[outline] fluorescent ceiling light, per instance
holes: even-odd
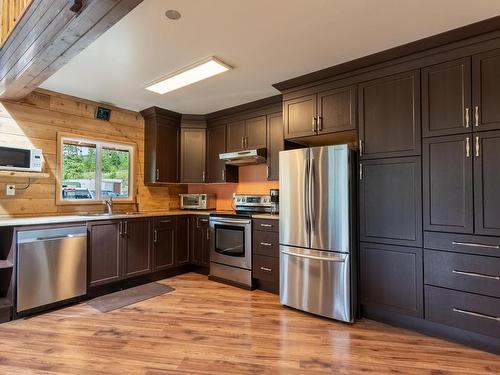
[[[164,94],[208,78],[224,72],[230,70],[231,67],[217,59],[213,57],[202,61],[182,69],[161,79],[161,80],[155,82],[146,87],[147,90],[160,94]]]

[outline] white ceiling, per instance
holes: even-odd
[[[334,65],[500,14],[500,0],[246,0],[144,0],[141,4],[45,82],[43,88],[92,100],[106,102],[128,109],[140,110],[154,105],[183,113],[207,113],[277,94],[271,84]],[[234,66],[234,70],[164,95],[148,92],[143,88],[151,81],[212,55]],[[177,9],[183,17],[177,21],[168,20],[164,14],[167,9]]]

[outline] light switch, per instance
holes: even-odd
[[[6,195],[10,196],[14,196],[16,192],[16,188],[14,184],[7,184],[6,187]]]

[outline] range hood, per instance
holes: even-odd
[[[247,165],[266,163],[266,148],[258,148],[260,149],[255,149],[236,152],[227,153],[219,154],[219,159],[224,161],[228,165],[242,166]]]

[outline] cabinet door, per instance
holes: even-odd
[[[315,118],[317,114],[316,102],[317,98],[316,94],[312,95],[309,95],[298,98],[286,100],[284,102],[283,112],[284,120],[284,135],[285,139],[291,139],[299,137],[309,136],[315,134]]]
[[[200,266],[209,266],[209,235],[208,216],[195,216],[191,217],[190,234],[190,255],[191,263]]]
[[[231,152],[240,151],[244,149],[244,141],[246,133],[245,121],[239,121],[235,122],[227,124],[227,152]]]
[[[465,133],[471,131],[472,118],[471,105],[471,68],[470,57],[465,58],[432,66],[422,69],[422,129],[423,137]]]
[[[154,268],[156,271],[166,269],[174,266],[175,262],[175,256],[174,254],[176,246],[176,217],[164,217],[155,219],[154,244]]]
[[[487,235],[500,236],[500,196],[499,192],[500,182],[500,131],[491,131],[493,132],[475,133],[474,144],[474,164],[475,226],[475,233]]]
[[[474,130],[496,130],[500,129],[500,107],[498,103],[500,102],[500,49],[473,56],[473,66],[472,70],[473,82],[473,100],[474,110],[473,114]]]
[[[420,82],[419,71],[412,71],[359,84],[359,108],[360,138],[362,142],[362,159],[375,158],[420,155],[421,124],[420,119]]]
[[[177,216],[177,221],[175,241],[175,265],[181,265],[189,263],[189,216]]]
[[[356,85],[318,93],[318,134],[322,134],[342,131],[355,130],[356,128]]]
[[[472,159],[472,135],[453,135],[449,136],[425,139],[423,143],[423,194],[424,216],[424,229],[428,230],[464,233],[473,233],[473,210]]]
[[[249,119],[245,121],[246,129],[246,135],[245,148],[248,149],[266,148],[267,136],[267,129],[266,116],[260,116],[255,118]]]
[[[360,244],[360,277],[361,305],[366,306],[372,306],[389,312],[418,317],[423,317],[423,285],[422,252],[421,248],[395,246],[365,243]]]
[[[124,244],[124,277],[131,277],[151,272],[152,271],[151,242],[151,220],[148,218],[140,218],[142,219],[127,220],[123,222],[123,235],[125,239]]]
[[[225,182],[225,162],[219,159],[219,154],[226,152],[226,125],[209,128],[207,131],[207,182],[211,183],[218,182]]]
[[[267,116],[267,164],[267,180],[279,180],[279,152],[284,150],[283,127],[283,122],[282,113],[276,113]]]
[[[386,243],[409,246],[422,246],[421,164],[420,157],[408,157],[406,158],[399,158],[364,161],[361,166],[360,177],[360,237],[362,241]]]
[[[179,131],[178,124],[170,120],[162,120],[158,125],[157,145],[156,154],[156,164],[157,168],[156,175],[156,182],[179,182],[179,168],[178,164],[179,154]]]
[[[183,128],[181,131],[181,183],[204,183],[206,178],[205,172],[206,144],[206,129],[197,129]]]
[[[121,239],[120,235],[121,221],[100,221],[99,223],[89,223],[90,241],[90,287],[117,281],[122,278],[121,249],[120,247]]]

